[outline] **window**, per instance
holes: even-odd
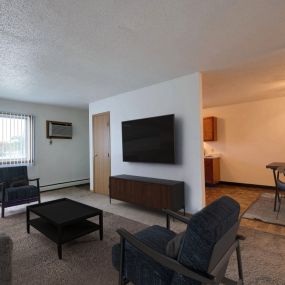
[[[34,117],[30,115],[8,113],[0,112],[0,166],[9,165],[26,165],[34,163]]]

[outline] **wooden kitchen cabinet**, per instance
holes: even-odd
[[[220,158],[218,157],[206,157],[204,158],[205,176],[205,180],[206,184],[210,185],[214,185],[220,182]]]
[[[213,117],[207,117],[203,119],[203,137],[204,141],[216,141],[217,139],[217,118],[212,116]]]

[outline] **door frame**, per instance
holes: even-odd
[[[97,113],[92,115],[92,161],[93,175],[92,192],[95,192],[95,133],[94,129],[95,129],[94,119],[99,116],[107,114],[109,119],[109,144],[108,148],[109,154],[109,158],[110,176],[111,174],[111,139],[110,120],[110,111],[106,111],[106,112]]]

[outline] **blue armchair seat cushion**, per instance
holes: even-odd
[[[172,278],[173,272],[160,265],[155,262],[150,258],[144,255],[139,251],[126,242],[125,249],[125,260],[128,262],[125,262],[124,275],[128,277],[128,280],[132,282],[137,285],[154,284],[158,284],[163,285],[170,284]],[[166,254],[166,249],[168,242],[176,236],[174,232],[162,227],[158,226],[153,226],[134,234],[138,239],[153,249],[162,254]],[[115,244],[112,249],[112,256],[113,266],[119,271],[120,257],[120,244]]]
[[[27,185],[23,186],[6,188],[5,190],[5,194],[4,201],[7,202],[15,201],[26,200],[34,198],[39,196],[38,188],[36,186],[30,185]],[[0,202],[2,199],[2,191],[0,191]]]

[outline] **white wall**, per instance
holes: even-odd
[[[201,122],[201,101],[200,74],[197,73],[158,84],[91,103],[89,107],[90,156],[90,177],[91,185],[93,185],[92,142],[92,115],[103,112],[110,111],[111,149],[111,175],[126,174],[168,179],[181,180],[185,182],[186,207],[187,211],[196,211],[202,208],[204,201],[204,187],[203,164],[201,159],[202,155]],[[137,163],[123,162],[122,157],[122,145],[121,122],[127,120],[175,113],[176,120],[177,165],[142,163]]]
[[[17,112],[25,114],[31,114],[35,116],[35,165],[28,167],[28,173],[30,177],[40,177],[40,185],[46,185],[89,178],[89,167],[88,114],[88,110],[69,108],[47,105],[19,102],[0,99],[0,111]],[[73,139],[54,139],[52,145],[48,144],[50,140],[46,138],[46,120],[64,121],[73,123]],[[88,181],[70,183],[48,187],[44,187],[40,190],[45,190],[83,183]]]
[[[285,119],[285,97],[281,97],[271,99],[218,107],[203,109],[203,116],[216,116],[218,119],[218,141],[205,143],[208,152],[212,150],[221,154],[221,180],[224,181],[253,184],[273,186],[274,184],[272,172],[264,167],[271,162],[277,161],[285,162],[285,129],[284,125]]]

